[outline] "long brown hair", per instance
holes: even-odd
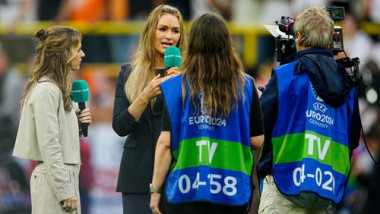
[[[131,64],[132,68],[132,71],[126,83],[125,88],[126,95],[130,102],[134,101],[138,95],[145,87],[155,76],[154,68],[154,64],[156,56],[156,51],[154,47],[154,36],[157,26],[160,17],[164,14],[170,14],[175,16],[179,19],[180,27],[180,38],[176,46],[184,53],[186,45],[185,32],[184,24],[182,16],[179,10],[174,7],[167,5],[160,5],[153,10],[150,14],[144,26],[143,30],[141,34],[140,39],[136,53]]]
[[[220,15],[213,13],[207,13],[195,19],[192,24],[190,30],[187,53],[183,63],[183,70],[184,74],[182,84],[183,100],[186,94],[184,81],[187,81],[190,87],[190,99],[198,115],[199,109],[197,102],[200,93],[202,92],[201,107],[206,109],[216,115],[224,117],[228,117],[231,111],[236,104],[240,94],[243,94],[244,80],[245,77],[242,63],[233,47],[233,43],[225,21]]]
[[[40,41],[36,48],[35,55],[35,63],[26,86],[25,92],[21,101],[22,107],[26,99],[30,92],[32,87],[41,77],[45,76],[56,83],[62,92],[65,112],[69,112],[71,109],[70,89],[71,81],[71,69],[70,62],[76,55],[76,49],[81,45],[82,36],[79,31],[69,27],[61,26],[53,26],[47,29],[41,28],[34,34]]]

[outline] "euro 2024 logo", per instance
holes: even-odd
[[[327,107],[323,104],[321,103],[324,102],[322,98],[320,97],[319,96],[316,91],[312,84],[309,85],[311,85],[311,89],[312,93],[316,100],[321,101],[319,102],[315,102],[313,105],[314,110],[319,111],[323,113],[325,113],[327,109]]]

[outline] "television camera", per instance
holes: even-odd
[[[276,36],[275,42],[276,50],[277,61],[282,62],[286,58],[290,56],[296,52],[296,45],[294,31],[294,24],[297,20],[295,18],[282,16],[280,20],[275,22],[282,33]],[[330,48],[336,56],[340,52],[344,52],[345,58],[336,60],[346,68],[350,68],[350,78],[353,84],[356,85],[358,84],[360,79],[359,72],[359,58],[349,58],[344,51],[343,36],[342,28],[339,26],[334,26],[333,38],[331,43]],[[332,7],[328,7],[325,9],[329,12],[330,16],[334,22],[345,19],[345,12],[344,7],[338,7],[334,6]]]

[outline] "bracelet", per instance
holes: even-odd
[[[150,193],[161,193],[161,189],[159,188],[153,188],[153,186],[154,185],[150,184]]]

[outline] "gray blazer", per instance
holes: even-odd
[[[62,94],[58,86],[46,77],[40,79],[36,85],[32,89],[23,106],[15,146],[13,152],[13,156],[31,160],[43,161],[48,167],[51,180],[59,201],[66,199],[75,195],[72,183],[73,181],[69,178],[67,170],[63,164],[80,164],[80,154],[79,133],[78,120],[73,108],[68,114],[64,109]]]

